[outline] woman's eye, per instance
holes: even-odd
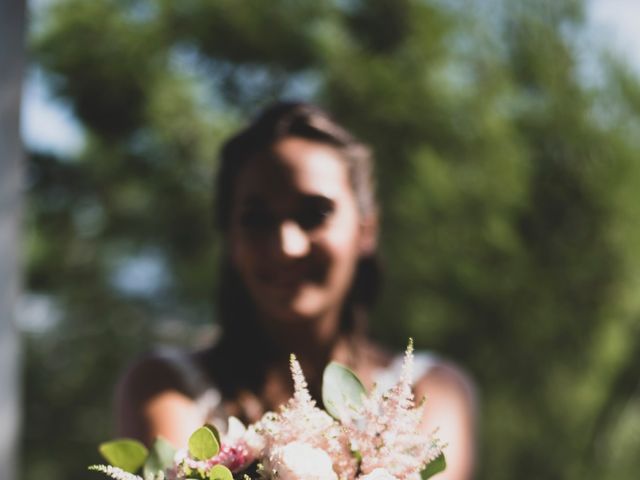
[[[240,218],[240,222],[242,227],[248,230],[259,231],[267,230],[275,225],[276,221],[274,216],[268,212],[259,210],[251,210],[243,213]]]
[[[296,220],[302,229],[307,230],[311,230],[324,224],[326,221],[332,214],[334,210],[332,206],[328,205],[314,205],[316,206],[311,206],[304,209],[298,214]]]

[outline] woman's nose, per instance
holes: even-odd
[[[284,221],[280,227],[280,248],[283,256],[295,258],[304,256],[309,252],[310,246],[310,240],[307,233],[294,221]]]

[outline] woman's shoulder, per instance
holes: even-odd
[[[165,391],[174,391],[192,399],[197,400],[205,394],[211,396],[212,391],[217,390],[215,382],[207,368],[207,362],[211,355],[211,349],[196,350],[192,351],[175,348],[160,348],[148,353],[133,362],[125,371],[121,378],[117,389],[118,393],[143,399],[151,397]]]
[[[447,479],[467,479],[471,477],[475,460],[477,405],[476,389],[471,376],[460,366],[452,361],[430,352],[417,352],[415,358],[418,368],[414,369],[414,392],[417,399],[426,398],[425,407],[423,411],[423,424],[426,432],[438,431],[438,436],[447,446]],[[420,359],[425,354],[422,366]]]
[[[453,381],[457,379],[462,383],[466,382],[470,383],[470,377],[464,373],[463,369],[435,352],[428,350],[417,350],[412,353],[411,381],[414,386],[418,387],[428,378],[434,379],[442,377],[447,378]],[[383,347],[376,345],[374,352],[378,352],[377,358],[369,362],[376,366],[374,370],[375,383],[380,388],[391,388],[401,376],[406,354],[398,353],[392,353]],[[370,354],[369,359],[374,358]]]
[[[163,349],[146,354],[131,364],[122,377],[116,390],[116,414],[120,433],[147,441],[157,434],[161,434],[182,440],[183,431],[178,434],[170,433],[176,431],[175,427],[166,425],[171,419],[180,417],[193,418],[193,424],[202,423],[208,411],[218,406],[220,401],[218,393],[206,376],[197,360],[197,353],[174,349],[169,350]]]
[[[183,391],[189,390],[184,375],[189,371],[191,360],[191,353],[185,351],[162,349],[147,353],[131,363],[126,369],[120,380],[119,389],[124,389],[129,394],[135,394],[145,397],[157,392],[169,389]]]
[[[450,360],[431,353],[425,353],[424,361],[420,359],[420,352],[416,356],[416,363],[418,366],[414,374],[414,385],[417,393],[423,393],[428,396],[436,392],[440,395],[444,395],[455,396],[463,400],[471,405],[475,404],[477,394],[475,384],[470,374],[462,367],[456,363]]]

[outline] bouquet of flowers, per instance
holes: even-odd
[[[99,451],[111,465],[93,465],[89,469],[102,472],[116,480],[270,480],[376,480],[425,479],[445,469],[443,446],[434,433],[426,438],[419,428],[422,415],[422,402],[416,404],[411,387],[413,350],[411,341],[405,355],[401,376],[395,386],[385,392],[375,389],[368,395],[359,379],[351,370],[335,362],[328,364],[323,375],[322,396],[326,411],[318,408],[309,393],[305,379],[299,364],[293,354],[290,361],[295,395],[277,412],[268,412],[255,424],[245,426],[233,416],[229,418],[227,431],[223,436],[211,425],[202,426],[191,435],[186,449],[176,451],[166,440],[158,438],[150,450],[136,440],[122,439],[102,444]]]

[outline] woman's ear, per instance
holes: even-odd
[[[379,224],[378,221],[378,217],[377,213],[372,213],[363,217],[360,221],[359,251],[361,256],[369,256],[374,254],[377,249]]]

